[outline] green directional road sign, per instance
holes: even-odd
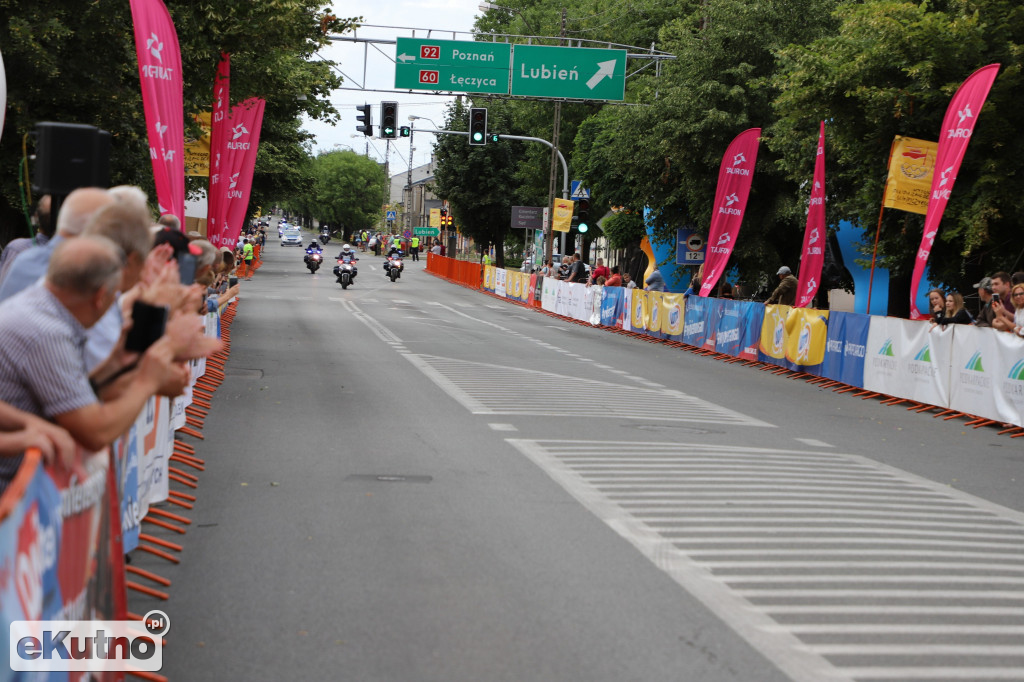
[[[626,56],[625,50],[528,45],[515,45],[511,87],[511,95],[575,99],[624,100]]]
[[[413,227],[413,235],[421,237],[436,237],[440,235],[440,229],[435,227]]]
[[[511,45],[504,43],[442,40],[398,37],[396,43],[395,88],[401,89],[509,94],[509,74],[511,63]]]

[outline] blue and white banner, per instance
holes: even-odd
[[[602,293],[600,319],[600,324],[611,327],[622,327],[623,315],[626,291],[621,287],[604,287]]]
[[[940,327],[931,328],[927,321],[913,321],[887,317],[871,317],[865,361],[863,387],[868,390],[939,406],[949,406],[950,373],[954,328],[961,325],[950,325],[944,330]]]
[[[952,366],[950,408],[966,413],[1017,425],[1024,426],[1024,340],[1014,334],[963,325],[950,325],[955,328],[951,361]]]
[[[871,317],[863,314],[839,312],[831,312],[829,319],[825,358],[822,369],[822,376],[857,387],[864,387],[864,367]]]
[[[689,296],[686,301],[682,342],[686,344],[698,347],[703,347],[709,335],[708,322],[708,315],[715,299],[696,296]]]

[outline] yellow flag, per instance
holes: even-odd
[[[896,136],[892,148],[886,188],[884,206],[926,215],[937,150],[937,143],[908,137]]]
[[[204,134],[198,139],[186,139],[184,149],[184,157],[185,175],[190,176],[209,176],[209,170],[211,118],[210,112],[202,112],[194,117],[202,128]]]
[[[437,228],[441,227],[441,217],[439,208],[430,209],[429,220],[429,227],[433,227]]]
[[[574,202],[570,200],[558,199],[554,199],[554,209],[552,225],[552,230],[563,232],[567,232],[570,230],[572,218],[574,210]]]

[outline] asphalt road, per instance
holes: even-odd
[[[179,566],[141,555],[134,562],[172,578],[165,671],[171,680],[590,681],[657,680],[1024,680],[1024,494],[1024,443],[896,407],[886,407],[763,372],[572,324],[436,279],[411,260],[398,283],[384,278],[380,257],[363,256],[356,285],[344,292],[326,269],[312,276],[303,267],[301,250],[270,240],[264,265],[241,295],[227,379],[216,394],[197,453],[207,461]],[[162,604],[133,594],[130,607],[139,614]]]

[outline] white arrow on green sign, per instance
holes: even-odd
[[[400,89],[509,94],[509,74],[511,63],[511,45],[504,43],[442,40],[398,37],[396,44],[395,87]]]
[[[626,50],[528,45],[515,45],[511,87],[511,95],[575,99],[624,100],[626,56]]]

